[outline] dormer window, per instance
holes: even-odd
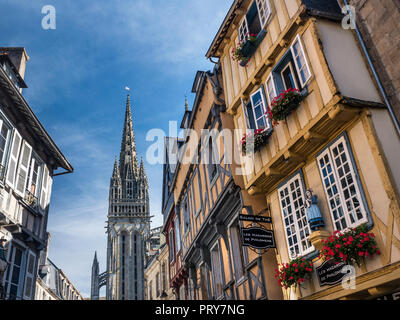
[[[239,32],[239,38],[240,42],[246,42],[250,34],[257,34],[264,28],[268,21],[269,16],[271,15],[271,11],[270,7],[269,0],[255,0],[248,11],[239,27],[238,34]]]

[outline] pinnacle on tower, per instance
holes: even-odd
[[[135,138],[134,133],[133,126],[131,108],[130,95],[128,92],[127,96],[125,118],[124,126],[121,145],[120,162],[120,173],[121,177],[126,177],[127,172],[130,168],[133,172],[133,175],[137,178],[139,169],[137,158]]]
[[[115,159],[113,171],[112,179],[118,179],[122,178],[120,176],[120,172],[118,162],[116,157]]]

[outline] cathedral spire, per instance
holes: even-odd
[[[125,178],[129,167],[133,170],[133,174],[137,177],[139,172],[139,168],[137,158],[135,138],[134,133],[133,126],[131,109],[130,94],[128,93],[127,97],[126,106],[125,119],[123,132],[121,145],[120,162],[120,173],[122,178]]]

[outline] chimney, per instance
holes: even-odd
[[[10,59],[18,71],[23,80],[24,78],[27,62],[29,58],[24,47],[0,47],[0,53],[7,53]]]

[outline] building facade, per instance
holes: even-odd
[[[35,300],[83,300],[82,296],[61,269],[60,269],[49,259],[47,259],[46,264],[40,267],[39,274],[36,281],[36,285]]]
[[[244,188],[251,197],[260,196],[264,197],[264,207],[260,214],[271,219],[277,247],[272,251],[281,265],[298,258],[305,258],[311,261],[315,269],[307,283],[300,287],[282,288],[284,299],[372,299],[396,291],[400,283],[400,242],[399,197],[400,171],[395,150],[399,150],[400,142],[394,125],[367,64],[353,31],[342,27],[343,15],[337,1],[283,0],[235,0],[207,53],[208,58],[219,59],[222,71],[227,112],[233,116],[235,128],[262,138],[252,150],[251,139],[245,138],[246,149],[241,161],[243,170]],[[323,260],[320,255],[324,240],[335,232],[343,232],[362,225],[374,236],[382,254],[373,258],[366,258],[360,266],[355,266],[355,287],[344,289],[342,283],[326,284],[318,274],[317,268],[323,268]],[[310,192],[325,225],[315,229],[307,216],[307,198]],[[297,103],[290,104],[283,98],[297,88]],[[231,58],[240,41],[244,45],[238,57]],[[253,206],[248,201],[244,197],[244,205]],[[243,146],[239,136],[237,144]]]
[[[115,160],[113,172],[110,182],[109,205],[107,228],[108,241],[107,252],[107,272],[100,275],[96,255],[92,270],[92,299],[98,299],[100,286],[106,284],[106,300],[144,300],[144,269],[146,262],[146,242],[150,234],[150,223],[148,183],[143,161],[139,165],[136,150],[136,146],[132,119],[130,97],[128,93],[126,104],[125,118],[119,163]]]
[[[242,245],[241,237],[242,221],[239,221],[239,215],[245,210],[242,191],[243,179],[236,171],[241,166],[232,161],[233,145],[228,143],[234,135],[233,117],[226,113],[226,106],[222,89],[222,77],[220,67],[216,66],[212,72],[197,71],[192,91],[195,95],[194,105],[190,112],[187,107],[180,127],[185,131],[185,142],[180,149],[180,155],[189,155],[185,160],[180,156],[173,181],[173,185],[176,214],[179,218],[182,256],[182,263],[187,273],[188,278],[179,295],[191,300],[217,300],[278,299],[282,297],[282,291],[269,275],[277,265],[276,256],[271,252],[263,255]],[[258,210],[260,198],[254,200],[254,206]]]
[[[38,272],[39,258],[46,246],[47,240],[47,224],[53,179],[58,175],[72,172],[73,168],[58,148],[29,106],[22,95],[22,88],[27,88],[23,79],[28,58],[24,48],[1,48],[0,53],[0,238],[5,240],[4,248],[1,248],[3,261],[7,261],[6,266],[0,272],[0,295],[3,299],[18,300],[34,300],[36,279]],[[58,167],[64,171],[57,171]]]
[[[145,290],[146,300],[174,300],[175,296],[169,282],[169,254],[168,247],[166,244],[165,238],[163,234],[160,234],[160,245],[157,251],[157,253],[151,256],[148,264],[145,270],[145,278],[146,288]]]
[[[164,221],[163,228],[163,233],[166,239],[166,243],[168,247],[169,280],[170,286],[173,290],[174,294],[176,300],[185,300],[187,297],[187,292],[188,274],[182,263],[182,253],[180,219],[175,210],[174,194],[173,189],[173,182],[178,160],[178,152],[183,143],[183,141],[177,138],[170,137],[166,137],[164,143],[163,185],[162,202],[163,217]],[[188,110],[188,105],[186,100],[185,110]]]

